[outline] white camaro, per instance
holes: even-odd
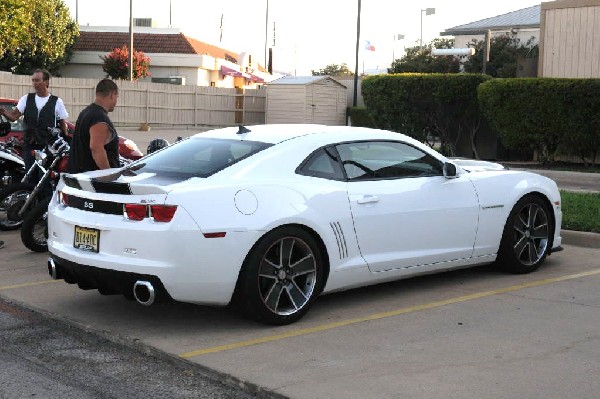
[[[262,125],[219,129],[197,134],[122,168],[63,176],[49,208],[48,244],[51,255],[47,265],[52,276],[104,294],[122,294],[147,306],[161,298],[198,304],[225,305],[233,301],[246,316],[271,324],[286,324],[300,319],[319,294],[435,272],[495,262],[513,272],[524,273],[536,270],[551,251],[560,249],[561,208],[559,191],[553,181],[537,174],[508,170],[494,163],[447,159],[425,145],[399,133],[363,128],[310,125]]]

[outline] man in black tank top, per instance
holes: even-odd
[[[118,143],[118,135],[108,115],[116,106],[119,94],[117,84],[109,79],[103,79],[96,86],[96,100],[83,110],[77,119],[75,132],[71,144],[69,163],[69,173],[75,173],[119,167]]]

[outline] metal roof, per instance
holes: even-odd
[[[470,34],[487,30],[499,30],[515,28],[540,28],[540,5],[536,5],[528,8],[523,9],[465,24],[446,29],[441,35],[453,35]]]

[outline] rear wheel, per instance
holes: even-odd
[[[554,229],[552,215],[544,201],[539,197],[532,195],[528,195],[519,200],[509,215],[505,226],[498,256],[498,264],[506,270],[516,273],[528,273],[536,270],[542,264],[551,248]]]
[[[48,250],[47,244],[48,232],[47,215],[50,198],[46,198],[34,206],[25,216],[21,230],[21,238],[24,245],[33,252],[47,252]]]
[[[272,325],[282,325],[294,322],[304,316],[321,289],[323,282],[324,260],[318,244],[310,234],[299,227],[289,226],[271,231],[261,238],[248,255],[241,272],[236,298],[236,302],[244,315],[252,319]]]
[[[24,204],[29,197],[35,186],[35,185],[28,183],[16,183],[4,188],[0,193],[0,230],[13,230],[17,229],[21,226],[23,219],[18,214]]]

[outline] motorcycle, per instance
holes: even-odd
[[[25,173],[24,168],[24,162],[21,155],[21,144],[15,137],[11,137],[6,141],[0,141],[0,188],[5,187],[17,181],[21,180]],[[10,131],[11,127],[9,122],[0,122],[0,137],[6,136]]]
[[[23,218],[26,212],[34,207],[40,199],[40,193],[44,191],[48,191],[51,186],[51,178],[61,171],[66,171],[69,148],[68,142],[55,131],[53,133],[56,138],[43,149],[35,151],[35,161],[31,167],[20,182],[9,185],[0,192],[0,230],[13,230],[19,228],[23,222]],[[35,177],[42,175],[37,184],[34,185]]]

